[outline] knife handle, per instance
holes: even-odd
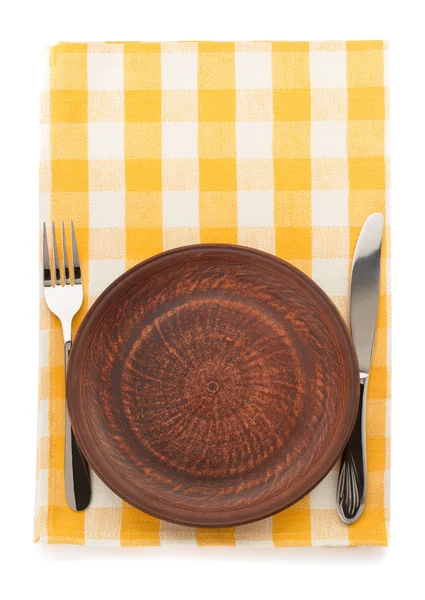
[[[90,474],[88,464],[77,443],[71,426],[66,400],[65,415],[65,490],[67,502],[71,509],[78,511],[84,510],[89,505],[91,498],[91,485]],[[71,341],[65,342],[65,373],[66,375],[72,345]]]
[[[366,475],[367,471],[366,458],[366,405],[368,378],[368,374],[360,373],[360,392],[359,407],[353,431],[349,440],[343,452],[342,456],[337,489],[337,510],[340,517],[345,523],[350,524],[358,520],[362,513],[364,508],[366,497]]]

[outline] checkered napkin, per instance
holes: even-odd
[[[221,242],[250,246],[278,255],[310,275],[328,294],[347,320],[350,264],[361,225],[371,212],[384,212],[388,193],[386,44],[378,41],[355,42],[306,42],[62,43],[47,51],[47,74],[42,94],[40,192],[41,221],[73,219],[77,229],[85,295],[83,307],[74,323],[76,330],[91,304],[111,281],[135,264],[159,252],[187,244]],[[124,503],[93,474],[93,500],[88,510],[78,513],[68,508],[64,493],[64,429],[65,401],[62,333],[60,325],[41,298],[40,341],[41,346],[35,540],[44,542],[118,546],[161,545],[179,543],[198,545],[338,546],[385,545],[388,537],[389,423],[389,227],[385,231],[380,304],[367,407],[368,494],[365,512],[358,522],[348,528],[337,517],[335,499],[337,466],[311,494],[278,515],[250,525],[224,529],[193,529],[160,521]]]

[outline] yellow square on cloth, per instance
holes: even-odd
[[[361,224],[370,212],[385,212],[390,181],[386,137],[389,114],[386,82],[387,44],[379,41],[271,42],[62,43],[47,51],[47,68],[42,94],[40,186],[40,221],[73,219],[77,232],[85,289],[85,303],[74,323],[76,329],[91,304],[116,277],[139,262],[163,250],[203,242],[225,242],[254,247],[280,256],[305,272],[324,289],[347,320],[351,261]],[[387,216],[383,249],[381,293],[376,338],[371,368],[367,412],[368,491],[365,511],[357,523],[348,527],[337,518],[335,498],[338,466],[307,496],[287,510],[257,523],[228,529],[194,529],[163,522],[129,506],[108,489],[93,473],[93,501],[87,510],[77,514],[67,506],[64,491],[64,383],[63,346],[59,323],[41,298],[39,415],[35,528],[34,541],[112,546],[184,544],[200,545],[329,546],[387,545],[389,518],[390,293],[389,278],[390,261],[389,228]]]

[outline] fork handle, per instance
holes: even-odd
[[[81,451],[76,441],[70,422],[66,399],[65,416],[65,489],[67,502],[71,509],[78,511],[86,509],[90,502],[91,496],[91,487],[90,474],[88,464]],[[64,346],[65,354],[65,374],[66,376],[72,344],[72,341],[67,341]]]

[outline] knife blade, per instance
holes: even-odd
[[[350,310],[351,332],[359,363],[360,389],[360,399],[358,413],[352,434],[342,456],[337,489],[337,509],[340,517],[347,525],[356,522],[363,512],[366,498],[366,409],[367,387],[375,334],[379,300],[381,251],[383,234],[384,218],[381,213],[374,213],[368,217],[363,225],[356,245],[352,267],[350,297]]]

